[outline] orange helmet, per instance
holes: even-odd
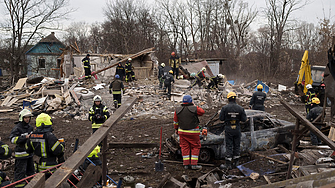
[[[171,55],[174,56],[175,54],[175,52],[172,52]]]

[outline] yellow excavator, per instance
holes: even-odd
[[[321,84],[323,83],[324,77],[325,66],[311,66],[309,63],[308,54],[308,50],[305,50],[303,57],[301,61],[301,64],[297,80],[294,84],[295,86],[295,94],[299,95],[303,103],[304,101],[305,103],[305,96],[307,92],[307,90],[306,86],[310,83],[317,93],[318,92]]]

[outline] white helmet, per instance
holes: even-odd
[[[161,67],[165,67],[165,63],[161,63]]]
[[[224,76],[222,74],[218,74],[218,77],[222,79]]]
[[[312,85],[311,84],[307,84],[306,87],[307,89],[311,89],[312,87]]]
[[[30,110],[26,109],[23,109],[19,114],[19,121],[23,121],[23,118],[26,117],[32,117],[33,115]]]
[[[94,103],[96,101],[102,101],[102,100],[101,96],[97,95],[93,98]]]
[[[132,61],[132,58],[128,58],[128,61]]]
[[[204,67],[203,66],[202,71],[206,71],[206,68]]]

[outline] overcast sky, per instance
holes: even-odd
[[[74,22],[85,21],[89,23],[100,22],[104,21],[103,9],[106,5],[106,0],[70,0],[71,7],[78,10],[72,14],[72,19],[68,20]],[[295,18],[309,22],[317,23],[319,19],[324,17],[324,13],[327,18],[330,17],[333,23],[335,20],[335,0],[310,0],[310,3],[302,9],[294,13]],[[255,7],[260,10],[266,6],[265,0],[244,0]],[[261,23],[262,17],[258,15],[258,23],[254,24],[253,28],[257,28]],[[154,0],[146,0],[146,2],[150,3],[154,2]]]

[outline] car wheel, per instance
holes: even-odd
[[[211,151],[208,149],[200,149],[199,158],[199,162],[206,163],[210,161],[211,157]]]

